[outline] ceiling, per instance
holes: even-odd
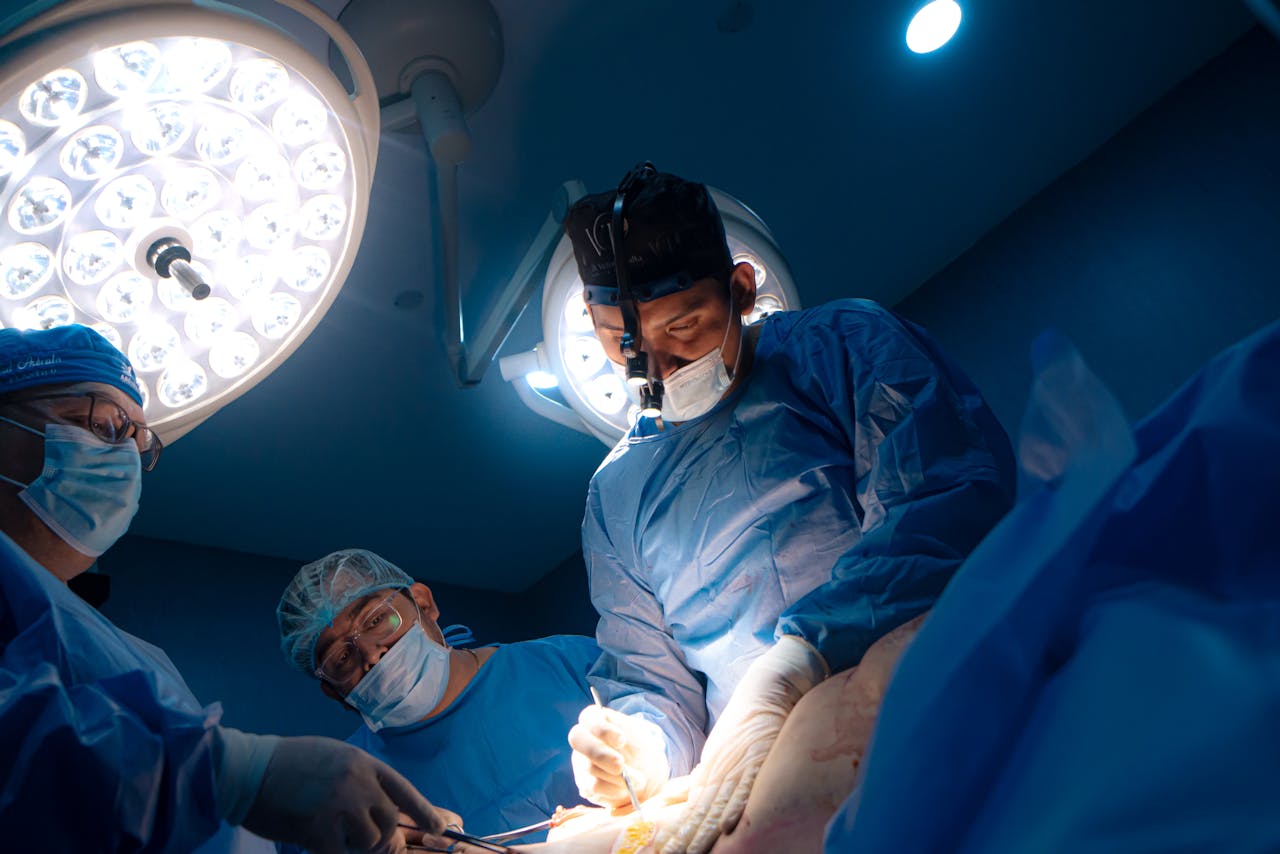
[[[1080,0],[1058,3],[962,0],[966,18],[956,39],[937,54],[917,57],[903,49],[903,32],[918,0],[842,3],[653,0],[643,3],[494,0],[505,40],[504,68],[492,97],[468,119],[475,148],[461,170],[461,268],[469,330],[515,269],[563,180],[580,177],[592,191],[609,188],[638,159],[711,184],[745,201],[768,222],[788,258],[805,304],[862,295],[891,304],[905,296],[1235,38],[1252,23],[1243,6],[1228,0]],[[428,162],[421,136],[414,131],[383,135],[367,229],[354,268],[331,310],[297,352],[267,379],[167,450],[161,466],[148,476],[134,534],[303,561],[349,545],[374,549],[422,578],[510,591],[522,590],[576,551],[586,482],[606,450],[600,442],[537,417],[523,406],[493,366],[479,387],[458,389],[439,334]],[[525,350],[541,338],[535,300],[501,352]],[[426,294],[417,307],[397,308],[396,297],[407,290]],[[725,14],[746,28],[717,27]],[[335,15],[343,3],[324,0],[319,4]]]

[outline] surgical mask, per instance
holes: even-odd
[[[722,351],[733,325],[731,313],[722,344],[696,360],[674,372],[662,381],[663,392],[661,413],[664,421],[674,423],[687,421],[705,414],[717,404],[732,383],[732,377],[726,369],[723,358]],[[736,375],[742,348],[740,343],[732,374]]]
[[[125,533],[138,509],[141,491],[141,461],[135,444],[131,441],[112,445],[82,428],[70,425],[47,424],[43,433],[19,422],[0,417],[3,421],[44,438],[45,459],[42,473],[28,485],[0,474],[0,480],[23,488],[18,498],[61,539],[79,553],[96,558],[106,551]]]
[[[430,639],[419,623],[415,624],[377,662],[346,697],[346,701],[359,711],[369,729],[376,732],[384,727],[401,727],[423,720],[441,702],[448,682],[450,663],[450,650]]]

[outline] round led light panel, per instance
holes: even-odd
[[[124,351],[149,386],[145,415],[166,440],[180,434],[264,377],[297,346],[328,308],[350,269],[365,220],[378,132],[376,88],[352,41],[333,20],[302,0],[280,0],[280,4],[323,28],[346,55],[361,94],[352,98],[329,69],[282,30],[236,10],[176,2],[154,2],[68,0],[0,36],[8,55],[0,73],[0,275],[0,327],[44,328],[77,321],[95,328]],[[209,299],[197,302],[176,279],[161,277],[146,261],[148,247],[159,237],[174,237],[192,253],[191,265],[213,289]]]

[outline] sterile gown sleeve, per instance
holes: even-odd
[[[690,669],[679,646],[666,627],[661,606],[654,595],[616,555],[605,529],[598,494],[593,485],[589,493],[583,529],[583,547],[594,604],[600,615],[596,639],[604,652],[588,674],[588,681],[599,689],[607,704],[627,714],[637,714],[657,724],[666,737],[668,759],[672,776],[686,775],[694,765],[705,740],[706,710],[702,681]]]
[[[0,840],[5,851],[127,850],[132,851],[191,851],[218,831],[221,821],[214,808],[214,729],[222,712],[216,704],[202,709],[170,665],[159,666],[154,648],[145,649],[77,597],[7,538],[0,534],[0,765],[6,770],[0,788]]]
[[[938,349],[925,332],[873,303],[849,300],[846,308],[816,315],[812,321],[792,329],[790,335],[805,335],[804,345],[780,349],[794,361],[789,372],[797,394],[828,415],[842,431],[855,464],[857,497],[861,510],[861,539],[835,561],[831,578],[783,612],[775,634],[796,634],[817,648],[834,674],[858,663],[872,642],[930,608],[963,559],[1013,504],[1015,469],[1007,435],[970,381]]]

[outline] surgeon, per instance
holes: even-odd
[[[551,818],[557,806],[579,804],[566,737],[584,704],[591,702],[586,675],[600,653],[590,637],[559,636],[477,649],[451,647],[438,624],[440,609],[429,588],[374,553],[350,548],[304,566],[284,591],[277,612],[283,652],[293,667],[319,680],[323,694],[360,714],[364,724],[347,740],[388,763],[441,804],[460,814],[469,833],[490,834],[528,826]],[[529,843],[545,838],[545,830],[519,838]]]
[[[643,797],[696,765],[684,818],[662,841],[666,851],[705,851],[737,822],[763,760],[793,706],[825,677],[856,665],[875,640],[929,609],[960,562],[1012,504],[1015,468],[1007,436],[974,386],[921,329],[868,300],[845,299],[805,311],[778,313],[749,328],[743,321],[755,306],[756,273],[749,263],[734,263],[717,209],[706,187],[643,165],[629,173],[618,190],[587,196],[574,205],[565,221],[596,333],[617,370],[636,382],[656,417],[642,417],[603,462],[590,483],[582,537],[603,654],[590,677],[606,697],[608,709],[586,707],[569,735],[580,792],[595,803],[617,807],[628,801],[627,782]]]
[[[125,532],[138,506],[143,472],[155,468],[163,443],[144,421],[141,392],[129,361],[95,331],[76,325],[44,330],[0,329],[0,768],[0,847],[12,851],[245,851],[270,844],[249,834],[305,845],[316,852],[404,848],[398,813],[435,832],[445,822],[402,776],[376,759],[334,739],[254,735],[219,725],[220,706],[201,707],[163,651],[123,632],[69,590],[66,582],[83,572]]]

